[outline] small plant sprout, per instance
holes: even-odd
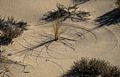
[[[91,59],[87,58],[81,58],[81,60],[74,62],[74,64],[68,72],[67,72],[63,75],[60,77],[120,77],[120,68],[116,66],[111,65],[110,63],[104,60],[102,60],[94,58]]]
[[[0,29],[1,33],[0,38],[0,44],[3,45],[9,45],[7,44],[12,43],[12,39],[13,39],[19,36],[23,33],[24,30],[28,30],[26,29],[27,25],[27,22],[22,21],[18,21],[13,18],[15,17],[2,18],[1,16],[0,21]]]

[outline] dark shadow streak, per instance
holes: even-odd
[[[73,4],[74,3],[82,4],[87,2],[91,0],[72,0]]]
[[[112,11],[110,11],[103,15],[99,17],[96,17],[98,18],[94,21],[98,23],[98,27],[107,26],[109,26],[113,24],[115,25],[119,23],[120,21],[120,9],[118,8],[113,9]]]
[[[4,45],[2,46],[9,45],[11,42],[12,44],[12,39],[0,36],[0,45]]]

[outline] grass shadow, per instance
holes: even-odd
[[[11,43],[12,43],[12,39],[16,38],[22,34],[24,32],[22,31],[28,30],[25,28],[29,25],[26,24],[28,23],[23,21],[18,21],[13,18],[15,17],[11,17],[5,18],[0,17],[0,45],[7,45]]]
[[[103,15],[99,17],[96,17],[98,18],[94,21],[98,23],[98,27],[107,26],[109,26],[113,24],[115,25],[119,23],[120,21],[120,9],[118,8],[113,9],[112,11],[110,11]]]
[[[78,4],[82,4],[87,2],[91,0],[71,0],[73,3]]]
[[[89,19],[88,16],[89,18],[90,14],[91,13],[79,10],[79,8],[78,4],[75,4],[71,6],[67,7],[61,4],[57,4],[56,8],[57,6],[57,9],[50,11],[49,10],[46,14],[45,13],[41,19],[40,17],[40,21],[44,21],[45,23],[52,22],[58,20],[62,22],[68,19],[69,19],[74,22],[76,22],[85,21]]]

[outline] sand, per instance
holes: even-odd
[[[16,72],[13,77],[58,77],[63,73],[69,69],[73,63],[73,61],[79,60],[82,57],[98,58],[107,60],[108,61],[115,65],[120,65],[120,39],[120,30],[119,26],[115,25],[112,25],[108,27],[104,27],[94,30],[93,33],[97,36],[97,40],[91,33],[89,33],[85,35],[87,37],[84,39],[80,39],[74,44],[76,51],[74,51],[70,49],[64,50],[64,46],[61,45],[56,43],[51,46],[51,49],[55,48],[54,49],[52,53],[51,51],[49,56],[46,52],[47,51],[42,52],[42,56],[44,56],[44,58],[42,57],[37,57],[29,56],[25,57],[24,62],[25,64],[29,64],[33,66],[31,67],[29,67],[25,70],[31,72],[29,73],[20,73],[16,71],[14,72]],[[15,41],[13,44],[3,48],[11,52],[16,52],[21,50],[24,49],[23,46],[29,46],[38,44],[40,40],[39,34],[41,34],[46,32],[50,33],[51,29],[50,27],[45,27],[41,25],[37,26],[33,26],[39,23],[39,19],[42,15],[48,11],[53,9],[56,8],[56,3],[61,3],[67,6],[71,4],[70,0],[0,0],[0,15],[3,16],[13,16],[17,19],[19,20],[21,19],[27,21],[31,26],[28,27],[28,30],[23,33],[23,35],[13,40]],[[92,0],[88,2],[80,5],[80,9],[91,12],[91,20],[88,22],[84,22],[76,23],[68,22],[77,26],[79,26],[86,27],[90,29],[96,26],[93,22],[93,21],[96,17],[100,16],[109,11],[116,7],[115,6],[113,2],[113,0]],[[21,55],[13,56],[9,58],[12,58],[13,60],[22,61],[23,61],[23,56]],[[40,51],[41,49],[42,48],[37,48],[36,51],[32,51],[35,52],[35,53]],[[36,42],[37,40],[37,44]]]

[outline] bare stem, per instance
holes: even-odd
[[[60,30],[59,32],[61,23],[58,21],[54,23],[56,24],[53,25],[54,34],[54,37],[56,41],[58,40],[60,35]]]

